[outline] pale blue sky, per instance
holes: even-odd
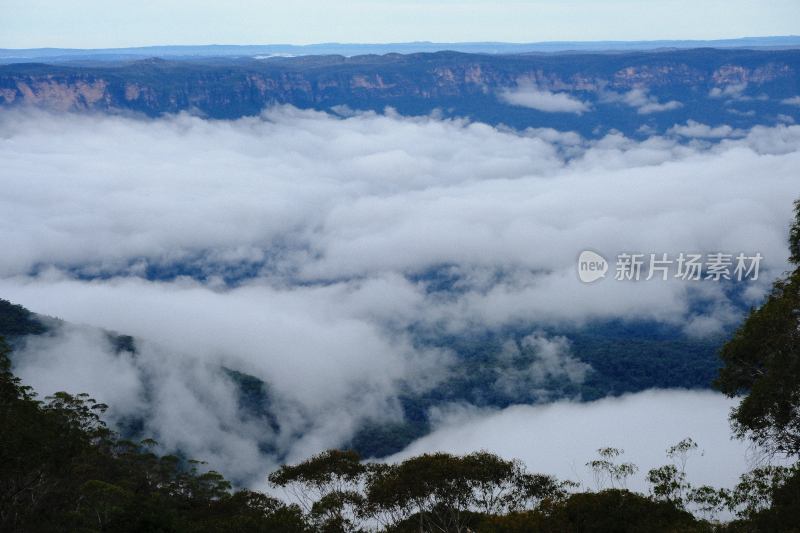
[[[106,0],[2,0],[0,4],[0,47],[11,48],[43,47],[116,47],[167,44],[247,44],[343,42],[394,42],[424,40],[441,42],[480,41],[616,40],[701,39],[800,34],[800,0],[498,0],[301,0],[279,1],[231,0],[148,0],[128,1]]]

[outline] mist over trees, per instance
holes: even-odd
[[[780,455],[794,462],[793,466],[766,465],[743,475],[735,487],[694,486],[687,481],[687,465],[699,447],[690,437],[666,449],[668,463],[645,474],[651,488],[646,496],[625,489],[628,478],[638,474],[637,465],[624,461],[623,449],[600,448],[597,457],[586,464],[594,471],[595,491],[569,481],[528,472],[522,463],[482,451],[460,456],[445,453],[425,454],[393,464],[365,462],[353,451],[328,450],[295,465],[285,465],[269,475],[271,487],[283,489],[289,502],[251,490],[235,490],[220,473],[202,468],[203,462],[174,455],[161,456],[153,452],[155,441],[130,442],[111,431],[101,417],[108,406],[84,394],[57,393],[42,400],[12,372],[9,346],[0,340],[0,475],[0,529],[4,531],[244,531],[327,532],[384,531],[502,532],[525,531],[795,531],[800,521],[800,361],[798,350],[800,307],[800,201],[795,204],[796,218],[790,230],[790,253],[795,270],[777,281],[766,302],[753,312],[720,353],[724,363],[717,385],[729,395],[744,394],[730,418],[736,437],[750,439],[769,455]],[[24,329],[31,326],[21,311],[10,326]],[[724,523],[716,519],[725,510],[736,518]]]

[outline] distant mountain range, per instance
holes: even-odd
[[[559,41],[524,43],[490,42],[439,43],[429,42],[387,43],[326,43],[303,45],[280,44],[250,45],[145,46],[141,47],[95,49],[44,48],[26,49],[0,49],[0,63],[35,62],[60,62],[81,60],[106,61],[132,60],[153,57],[176,60],[217,57],[333,55],[353,56],[358,55],[400,53],[406,54],[445,51],[485,54],[504,54],[574,52],[614,52],[638,50],[669,50],[707,47],[716,48],[780,49],[791,48],[800,48],[800,36],[774,36],[770,37],[749,37],[719,40],[665,40],[643,41]]]
[[[681,134],[718,135],[722,132],[687,128],[687,122],[730,126],[730,135],[757,125],[792,124],[800,119],[800,49],[766,50],[710,48],[629,52],[490,55],[454,52],[346,56],[326,55],[264,58],[225,56],[233,51],[224,47],[215,50],[219,57],[176,61],[155,57],[132,61],[89,61],[65,63],[19,63],[0,66],[0,106],[36,106],[60,110],[131,111],[149,116],[188,111],[212,118],[228,119],[257,114],[266,107],[283,104],[344,114],[367,110],[382,112],[389,106],[406,115],[435,114],[444,118],[458,117],[517,128],[542,127],[576,131],[587,137],[597,137],[614,130],[633,136],[673,131]],[[772,44],[796,42],[796,38],[773,38]],[[164,53],[165,49],[148,49],[151,54]]]

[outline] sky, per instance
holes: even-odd
[[[4,0],[0,9],[0,48],[100,48],[157,45],[240,44],[306,44],[326,42],[375,43],[419,41],[451,42],[498,41],[516,42],[614,40],[709,39],[800,34],[800,3],[795,0],[662,0],[658,1],[622,0],[604,1],[586,0],[362,0],[343,2],[324,0],[267,1],[167,0],[120,1],[116,0],[74,0],[68,3],[49,0]]]

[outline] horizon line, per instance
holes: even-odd
[[[575,40],[515,41],[432,41],[426,40],[379,42],[362,42],[332,41],[298,44],[285,42],[246,44],[216,43],[196,44],[159,44],[85,48],[77,47],[70,47],[48,46],[17,48],[0,46],[0,50],[13,51],[65,50],[70,51],[94,51],[162,48],[234,47],[286,47],[303,48],[319,46],[387,46],[410,45],[498,45],[519,46],[577,44],[581,45],[600,44],[696,43],[715,42],[730,42],[751,40],[792,39],[800,39],[800,35],[784,35],[742,36],[738,37],[705,39],[701,38],[687,39],[672,39],[668,38],[650,39],[634,39],[630,40],[620,39]]]

